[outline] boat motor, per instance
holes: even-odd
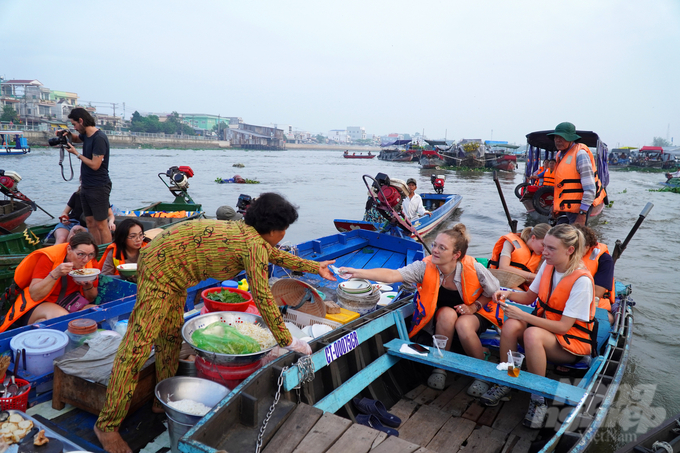
[[[431,182],[436,193],[438,194],[442,194],[444,189],[445,179],[445,175],[438,175],[432,174],[431,177]]]
[[[188,179],[194,176],[193,170],[188,166],[172,166],[164,173],[159,173],[158,176],[168,188],[170,191],[176,198],[175,202],[178,203],[184,202],[185,203],[193,204],[194,202],[189,195],[187,191],[189,184]],[[170,185],[165,181],[162,176],[166,176],[170,181]]]

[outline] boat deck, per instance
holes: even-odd
[[[529,394],[521,392],[512,392],[510,401],[501,403],[495,407],[485,407],[480,405],[477,399],[466,395],[467,387],[473,382],[471,377],[449,373],[447,390],[435,390],[422,385],[405,394],[389,411],[401,418],[402,423],[398,429],[399,437],[389,437],[384,433],[362,425],[354,424],[349,420],[304,404],[300,404],[265,448],[264,453],[305,452],[309,453],[336,452],[412,453],[474,451],[489,453],[528,452],[532,442],[538,437],[540,431],[526,428],[521,424],[529,402]]]

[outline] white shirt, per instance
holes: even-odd
[[[582,276],[576,280],[571,290],[562,315],[586,322],[590,321],[590,303],[593,299],[593,285],[587,276]],[[543,272],[546,266],[546,262],[543,262],[538,272],[529,289],[533,292],[539,294],[539,287]],[[555,271],[553,277],[553,287],[554,289],[564,276],[564,273],[560,273]]]
[[[402,209],[406,217],[411,221],[412,221],[421,216],[425,215],[426,211],[423,205],[422,198],[416,192],[412,198],[406,197],[402,202]]]

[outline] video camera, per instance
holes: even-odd
[[[50,138],[48,141],[49,146],[55,147],[58,146],[63,146],[67,145],[71,143],[69,139],[67,133],[70,131],[63,129],[57,132],[57,137]]]

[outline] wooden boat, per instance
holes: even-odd
[[[346,151],[343,153],[343,157],[347,159],[372,159],[377,156],[373,154],[369,151],[367,155],[362,154],[364,153],[359,153],[358,155],[355,153],[350,154],[348,153],[350,152]]]
[[[420,148],[414,147],[411,140],[398,140],[387,143],[381,145],[382,149],[378,155],[378,159],[387,161],[404,162],[408,162],[418,160],[421,150]]]
[[[14,130],[16,131],[0,130],[0,156],[15,155],[21,155],[29,153],[31,149],[28,145],[27,140],[23,135],[24,131]]]
[[[311,359],[301,360],[298,354],[285,354],[245,380],[179,440],[180,450],[194,453],[253,451],[259,440],[263,453],[303,451],[332,452],[354,451],[399,452],[462,451],[504,451],[583,452],[594,437],[614,399],[628,359],[633,320],[629,286],[616,287],[621,303],[610,331],[606,312],[596,314],[602,322],[598,330],[598,354],[588,368],[569,376],[558,376],[549,371],[547,378],[523,372],[516,378],[496,369],[496,364],[445,351],[439,359],[431,352],[425,356],[415,356],[401,350],[409,341],[405,319],[413,313],[413,302],[406,297],[330,332],[313,342]],[[359,412],[353,404],[354,397],[364,397],[381,401],[391,413],[401,418],[398,439],[356,423]],[[514,387],[511,401],[487,409],[465,393],[474,377]],[[547,427],[541,430],[530,430],[521,425],[529,400],[527,392],[540,394],[552,400]],[[435,390],[423,385],[434,366],[449,371],[445,390]],[[318,257],[334,257],[319,250]],[[371,263],[372,253],[364,262]]]
[[[426,169],[433,169],[438,167],[444,165],[444,159],[442,155],[438,151],[434,150],[422,150],[419,161],[421,168]]]
[[[658,426],[642,436],[637,436],[635,440],[616,450],[616,453],[666,453],[675,451],[680,445],[680,414],[677,414],[662,423]]]
[[[610,167],[625,167],[629,166],[632,161],[636,156],[634,152],[639,148],[633,147],[623,147],[621,148],[616,148],[612,149],[609,155],[608,163]]]
[[[26,202],[12,199],[7,200],[0,200],[0,230],[6,233],[10,232],[21,225],[32,213],[34,209],[32,205]]]
[[[663,148],[658,146],[644,146],[637,152],[637,157],[630,162],[630,166],[650,168],[657,168],[672,169],[677,167],[675,155],[665,152]]]
[[[418,234],[423,235],[432,231],[449,217],[458,206],[462,200],[462,195],[454,194],[432,193],[424,193],[419,195],[421,196],[425,209],[431,212],[431,215],[425,215],[414,220],[411,224]],[[377,219],[367,220],[334,219],[334,225],[339,232],[347,232],[360,229],[363,230],[381,232],[400,237],[411,237],[411,233],[400,227],[386,218],[380,217],[379,222]],[[436,189],[443,191],[443,181],[442,186]]]
[[[526,209],[528,213],[532,213],[547,220],[547,216],[552,212],[554,187],[548,186],[539,186],[532,183],[530,177],[540,166],[543,160],[553,158],[557,153],[552,136],[547,135],[553,130],[533,132],[527,135],[528,149],[524,181],[516,187],[514,193]],[[583,143],[590,148],[596,163],[600,179],[605,188],[608,184],[609,176],[607,161],[609,154],[607,146],[594,131],[576,131],[582,138],[577,141]],[[606,202],[596,207],[590,214],[590,218],[599,215],[602,211]]]
[[[485,167],[503,171],[514,171],[517,166],[517,155],[512,152],[520,147],[518,146],[505,143],[486,141],[485,144],[489,150],[484,153]]]

